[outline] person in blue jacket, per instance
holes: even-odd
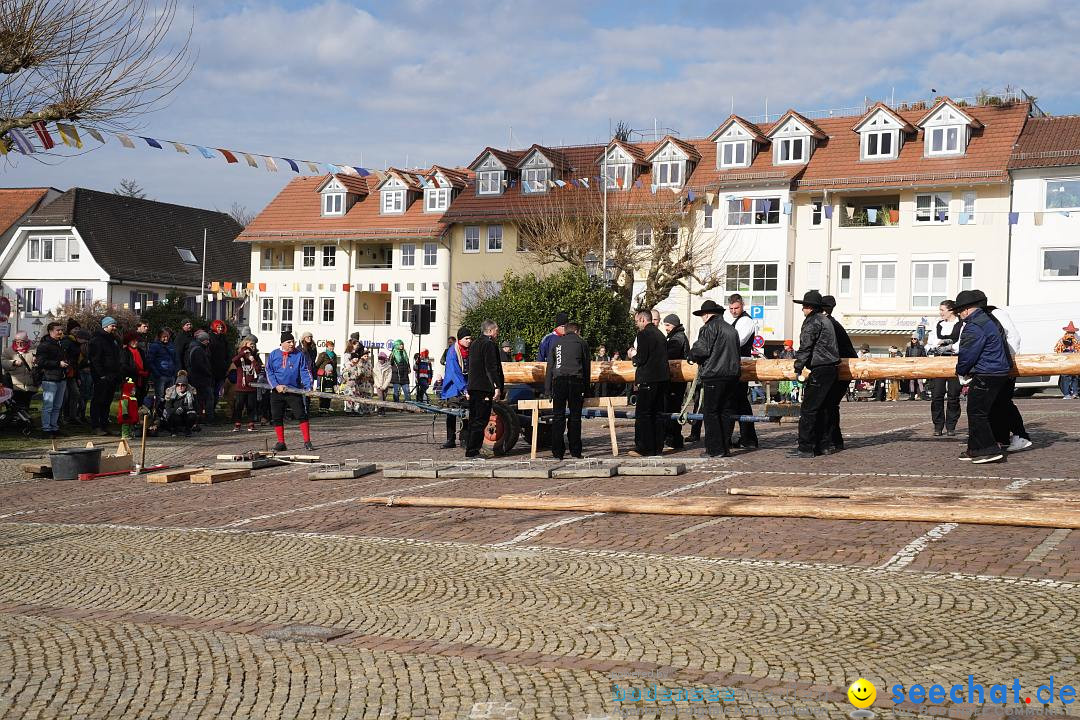
[[[566,328],[569,318],[568,313],[559,311],[556,316],[555,326],[552,332],[545,336],[541,341],[539,345],[537,359],[541,362],[547,362],[549,353],[557,340],[565,334]]]
[[[959,343],[956,371],[961,378],[970,377],[968,400],[968,449],[960,458],[978,464],[1002,461],[1004,455],[995,437],[991,422],[1001,402],[1008,399],[1003,391],[1009,380],[1011,362],[1003,331],[996,319],[978,306],[984,296],[979,291],[968,290],[959,293],[955,302],[957,315],[964,321]]]
[[[159,332],[156,340],[149,345],[148,356],[149,369],[157,398],[159,402],[163,402],[166,388],[174,384],[179,367],[171,328],[162,328]]]
[[[456,342],[448,348],[445,357],[445,370],[440,394],[442,399],[450,404],[461,404],[462,400],[467,398],[468,355],[471,342],[471,331],[466,326],[458,329]],[[446,415],[446,427],[447,441],[442,445],[442,449],[451,449],[456,447],[457,418],[453,415]]]
[[[298,421],[306,451],[315,449],[310,440],[310,426],[303,395],[286,391],[290,389],[307,391],[312,389],[314,382],[306,354],[296,350],[294,335],[290,332],[282,332],[279,347],[272,351],[265,366],[267,381],[274,389],[270,399],[271,416],[277,439],[274,451],[283,451],[287,449],[284,433],[284,414],[286,406]]]

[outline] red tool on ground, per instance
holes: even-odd
[[[178,465],[158,465],[144,468],[135,473],[129,470],[125,470],[101,473],[80,473],[77,480],[84,481],[88,481],[104,477],[127,475],[140,475],[167,469],[182,467]]]

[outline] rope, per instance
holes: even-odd
[[[688,417],[689,412],[693,406],[696,396],[699,379],[699,375],[696,375],[690,384],[689,384],[685,393],[680,413],[677,420],[680,425],[687,425],[690,421]]]

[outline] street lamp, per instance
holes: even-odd
[[[595,279],[599,273],[600,260],[594,252],[590,251],[586,254],[584,260],[585,266],[588,277]]]

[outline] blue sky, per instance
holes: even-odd
[[[141,119],[139,134],[258,153],[374,167],[468,163],[485,145],[507,146],[511,126],[514,146],[599,142],[618,119],[651,133],[654,121],[689,138],[709,133],[732,110],[751,117],[795,108],[803,111],[861,106],[865,98],[911,100],[938,95],[971,96],[981,89],[1024,88],[1053,114],[1080,112],[1080,90],[1074,71],[1080,64],[1080,15],[1061,3],[1005,0],[830,3],[610,2],[444,2],[408,0],[390,3],[352,3],[341,0],[242,3],[200,0],[193,16],[193,45],[199,53],[194,71],[166,108]],[[134,178],[157,200],[226,209],[235,201],[259,211],[292,176],[165,150],[124,150],[114,141],[92,152],[47,164],[24,160],[4,167],[1,185],[114,188],[122,178]]]

